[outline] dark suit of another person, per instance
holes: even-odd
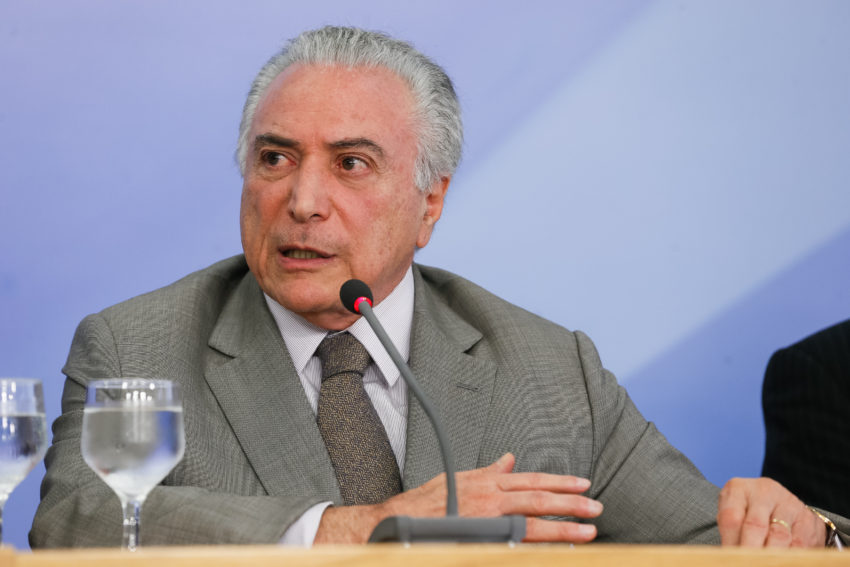
[[[763,387],[763,404],[766,429],[766,452],[762,475],[774,478],[808,504],[826,509],[845,516],[850,515],[850,393],[850,320],[846,320],[776,352],[768,364]]]

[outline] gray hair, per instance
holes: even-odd
[[[439,179],[453,175],[461,158],[463,131],[458,99],[451,81],[444,70],[408,43],[393,38],[383,33],[347,27],[326,26],[320,29],[304,32],[292,40],[263,66],[254,80],[244,106],[239,131],[236,160],[244,177],[250,143],[248,135],[258,104],[274,79],[291,65],[299,64],[384,67],[406,81],[410,88],[416,104],[415,119],[418,126],[418,150],[414,173],[414,184],[425,193]]]

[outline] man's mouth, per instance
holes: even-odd
[[[331,257],[329,255],[325,255],[319,252],[313,250],[299,249],[286,249],[281,252],[284,257],[292,259],[301,260],[325,258]]]

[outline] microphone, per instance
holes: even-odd
[[[341,286],[340,298],[344,307],[353,313],[362,315],[367,321],[399,370],[405,381],[420,403],[431,422],[437,436],[446,472],[447,488],[446,516],[438,518],[417,518],[406,516],[395,516],[386,518],[377,525],[369,539],[369,543],[388,542],[519,542],[526,534],[526,517],[519,515],[485,518],[459,517],[458,512],[455,466],[451,451],[439,417],[407,364],[401,356],[372,310],[372,292],[366,283],[356,279],[350,279]]]

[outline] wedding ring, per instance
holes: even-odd
[[[783,520],[774,517],[774,518],[771,519],[771,524],[777,524],[781,525],[791,531],[791,527],[788,523]]]

